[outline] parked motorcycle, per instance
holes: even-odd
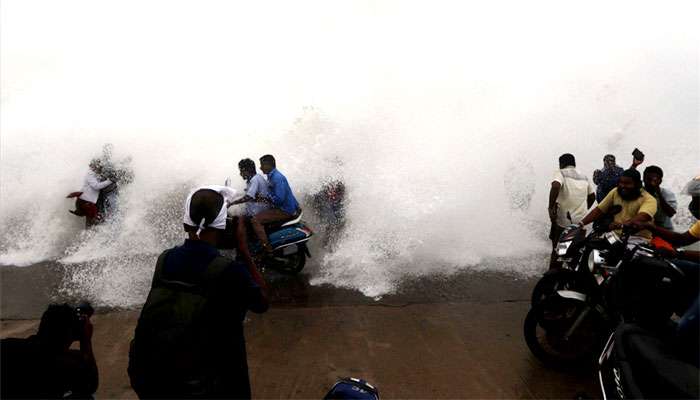
[[[700,368],[700,354],[698,344],[698,338],[700,323],[700,311],[698,307],[699,297],[678,324],[669,320],[666,324],[659,327],[651,328],[640,323],[623,323],[610,336],[598,360],[598,377],[603,399],[690,398],[700,398]]]
[[[682,301],[675,301],[676,294],[685,293],[681,288],[684,276],[674,265],[658,257],[653,248],[630,240],[630,231],[626,230],[621,237],[610,231],[603,236],[610,246],[604,249],[594,249],[589,258],[592,262],[590,268],[578,268],[576,284],[579,288],[558,290],[532,307],[525,320],[524,333],[527,344],[533,354],[546,364],[560,366],[572,366],[586,364],[593,359],[603,345],[604,339],[620,321],[627,319],[653,321],[666,320]],[[611,260],[619,260],[612,266]]]
[[[585,291],[590,282],[590,274],[593,270],[594,266],[606,263],[614,266],[620,255],[619,247],[615,254],[611,253],[612,247],[618,240],[608,233],[608,227],[615,214],[621,211],[621,206],[615,206],[600,220],[593,224],[593,231],[587,235],[585,228],[575,225],[568,226],[560,236],[555,251],[562,268],[548,270],[538,282],[533,290],[531,297],[531,307],[560,290],[570,290]]]

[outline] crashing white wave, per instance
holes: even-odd
[[[337,9],[324,4],[296,5],[283,12],[296,18],[276,18],[261,6],[220,4],[194,9],[167,3],[169,18],[153,31],[151,19],[166,5],[155,2],[133,14],[128,5],[117,8],[91,3],[76,5],[45,3],[47,19],[36,14],[34,2],[2,3],[2,117],[0,121],[0,264],[22,266],[50,259],[75,268],[65,287],[109,305],[126,306],[143,302],[156,254],[182,240],[180,208],[187,191],[195,185],[220,183],[228,176],[242,189],[235,164],[242,158],[272,153],[300,199],[315,192],[328,177],[343,179],[347,189],[347,226],[339,242],[310,273],[312,283],[355,288],[372,297],[390,293],[405,276],[425,276],[481,267],[534,274],[546,267],[546,197],[558,155],[567,151],[576,154],[579,170],[590,177],[605,153],[614,153],[625,167],[634,147],[647,153],[647,163],[664,167],[666,186],[677,190],[698,171],[698,57],[691,11],[660,19],[659,10],[640,6],[609,8],[592,32],[582,9],[578,20],[565,19],[565,9],[546,8],[562,18],[547,18],[538,5],[529,5],[510,18],[497,6],[391,7],[388,2]],[[82,232],[82,220],[66,212],[73,205],[64,195],[80,188],[88,163],[107,141],[114,144],[117,157],[132,156],[136,180],[122,192],[120,218],[89,233]],[[543,264],[513,265],[492,260],[522,256],[532,261],[532,254],[542,254]],[[251,21],[271,19],[275,29],[264,29]],[[556,24],[556,32],[536,28]],[[655,30],[663,20],[676,22]],[[676,220],[683,222],[688,213],[682,211]],[[230,15],[245,16],[232,24]],[[34,32],[53,32],[48,38]],[[91,12],[96,18],[77,17]]]

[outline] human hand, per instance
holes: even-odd
[[[636,222],[628,222],[623,225],[628,226],[634,229],[639,230],[652,229],[654,226],[654,224],[650,222],[638,222],[634,221]]]
[[[633,157],[632,164],[632,168],[635,168],[642,164],[644,160],[639,160]]]
[[[674,249],[670,249],[663,247],[657,247],[656,250],[659,254],[666,258],[677,258],[678,254],[676,250]]]
[[[619,230],[617,229],[622,229],[623,224],[613,222],[608,226],[608,230],[610,231]]]

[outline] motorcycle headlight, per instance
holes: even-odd
[[[566,241],[568,242],[561,242],[557,244],[557,249],[556,247],[557,255],[560,256],[564,256],[567,254],[568,250],[572,243],[571,241]]]
[[[605,264],[605,260],[600,251],[596,249],[595,249],[590,252],[587,263],[588,267],[591,272],[594,271],[595,267],[598,266]]]
[[[604,236],[610,245],[614,245],[616,243],[621,242],[620,238],[619,237],[616,233],[611,231],[612,232],[606,232]]]

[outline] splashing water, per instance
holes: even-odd
[[[371,297],[393,292],[404,277],[446,274],[467,268],[513,271],[530,274],[543,270],[545,263],[517,263],[548,252],[546,198],[558,155],[567,151],[576,154],[579,169],[590,177],[605,153],[614,153],[625,168],[635,146],[647,153],[647,163],[663,167],[665,185],[677,191],[698,169],[698,56],[692,11],[673,14],[673,24],[659,26],[665,12],[637,5],[609,7],[606,16],[581,9],[577,20],[555,3],[503,11],[497,5],[421,7],[378,2],[331,7],[324,3],[280,4],[278,10],[213,2],[196,9],[152,1],[133,14],[134,4],[42,4],[47,13],[36,15],[34,2],[2,3],[2,106],[0,160],[0,264],[22,266],[53,259],[67,270],[62,291],[89,296],[100,304],[120,307],[140,304],[145,298],[157,254],[181,241],[181,209],[186,193],[197,184],[221,183],[229,175],[238,189],[244,187],[235,167],[239,159],[273,153],[300,200],[312,195],[329,178],[343,179],[347,189],[347,224],[332,252],[324,253],[317,269],[310,270],[312,284],[328,284],[357,289]],[[121,192],[120,210],[115,220],[86,233],[81,220],[67,213],[72,204],[64,195],[80,188],[88,163],[106,141],[114,144],[115,157],[132,156],[135,180]],[[599,22],[595,31],[585,25],[587,12]],[[683,197],[678,222],[686,222]],[[160,29],[152,29],[157,14]]]

